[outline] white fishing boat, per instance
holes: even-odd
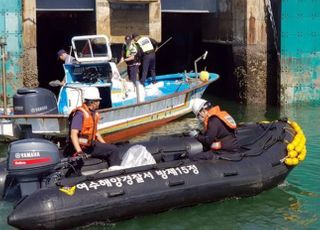
[[[195,61],[195,73],[179,73],[157,76],[155,85],[147,80],[145,86],[134,84],[121,76],[116,64],[112,60],[112,55],[108,37],[101,35],[72,37],[72,44],[74,55],[76,59],[76,63],[64,65],[65,75],[65,80],[62,86],[57,100],[51,91],[41,88],[30,89],[26,88],[19,89],[13,98],[13,107],[9,109],[9,114],[0,114],[0,141],[8,141],[38,135],[52,138],[65,137],[68,133],[68,116],[73,109],[82,104],[84,90],[88,87],[97,87],[102,98],[99,111],[101,119],[98,125],[99,132],[110,142],[125,140],[137,134],[146,131],[182,116],[190,112],[193,100],[202,96],[208,85],[220,77],[216,74],[203,71],[198,74],[196,62],[207,57],[207,51]]]

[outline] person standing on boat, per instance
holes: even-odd
[[[60,49],[57,53],[57,57],[59,61],[60,60],[64,62],[64,64],[72,64],[76,59],[72,56],[68,54],[67,53],[64,49]],[[51,81],[50,80],[49,85],[53,87],[61,86],[65,84],[65,79],[64,77],[62,81],[58,80]]]
[[[123,47],[122,52],[120,63],[124,61],[127,65],[127,71],[130,82],[131,81],[135,84],[138,79],[139,72],[140,60],[138,50],[136,43],[133,40],[131,35],[127,35],[126,37],[125,35],[125,43]]]
[[[64,62],[64,64],[72,64],[75,60],[76,59],[72,56],[68,54],[67,53],[64,49],[61,49],[57,52],[58,60],[60,60]]]
[[[141,36],[133,32],[132,37],[136,43],[141,53],[141,60],[142,68],[140,81],[143,86],[147,77],[147,76],[149,72],[152,78],[152,83],[156,83],[156,78],[155,80],[156,72],[156,60],[155,53],[157,49],[158,45],[158,43],[153,39],[146,36]]]
[[[101,98],[98,89],[95,87],[87,87],[84,92],[84,99],[85,101],[82,106],[76,108],[71,114],[72,119],[70,128],[71,130],[70,135],[71,139],[75,152],[73,155],[76,156],[87,157],[87,154],[91,155],[92,157],[99,158],[106,160],[109,164],[109,166],[120,165],[121,161],[118,148],[114,145],[105,143],[104,139],[102,137],[98,132],[97,127],[100,116],[96,111],[99,107]]]
[[[239,145],[237,139],[235,135],[235,130],[237,127],[235,120],[225,111],[220,110],[220,106],[212,106],[211,103],[203,99],[195,99],[193,105],[192,109],[197,118],[204,124],[204,129],[201,133],[193,129],[189,134],[194,137],[203,144],[204,148],[207,152],[200,153],[190,157],[194,160],[208,160],[213,158],[212,152],[207,150],[213,150],[213,151],[220,150],[235,151],[239,149]]]

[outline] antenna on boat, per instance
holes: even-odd
[[[194,66],[196,77],[198,77],[197,62],[201,60],[201,59],[205,60],[208,54],[208,51],[205,51],[204,54],[203,54],[198,58],[194,61]]]

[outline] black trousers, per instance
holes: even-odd
[[[148,77],[148,73],[150,73],[150,75],[152,78],[152,82],[155,82],[156,71],[156,61],[155,54],[153,51],[152,53],[143,55],[142,60],[142,66],[141,77],[140,81],[142,85],[144,85],[147,77]]]
[[[135,83],[138,79],[139,71],[139,65],[131,65],[129,66],[128,64],[127,68],[128,76],[129,76],[129,80]]]
[[[111,144],[96,142],[93,146],[89,147],[83,149],[84,152],[91,155],[92,157],[102,159],[107,161],[109,165],[110,166],[119,165],[121,164],[121,160],[119,150],[117,146]]]

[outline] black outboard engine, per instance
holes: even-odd
[[[14,114],[54,114],[58,113],[57,102],[55,95],[50,91],[46,89],[42,88],[22,88],[17,90],[17,93],[13,96]]]
[[[12,179],[16,181],[20,188],[21,197],[28,195],[32,193],[41,187],[41,184],[48,175],[52,172],[54,168],[60,161],[59,151],[57,146],[49,141],[42,139],[30,138],[32,139],[26,139],[13,142],[9,145],[8,152],[7,170],[8,174],[7,179]]]

